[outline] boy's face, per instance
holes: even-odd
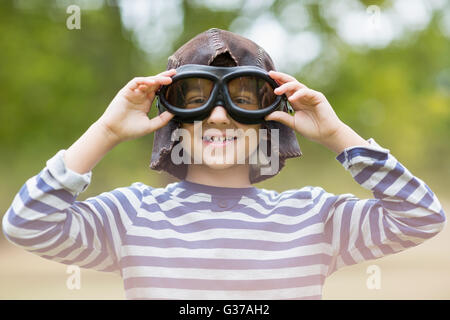
[[[182,139],[183,150],[188,152],[191,159],[191,163],[201,164],[213,169],[226,169],[237,165],[248,164],[249,156],[257,150],[259,135],[260,124],[255,124],[249,125],[240,123],[231,118],[224,107],[220,106],[216,106],[207,118],[202,121],[194,123],[183,123],[181,127],[189,133],[190,139]]]

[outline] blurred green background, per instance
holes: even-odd
[[[272,57],[278,70],[291,74],[308,86],[324,93],[340,118],[366,139],[372,137],[382,146],[389,149],[408,169],[428,184],[449,212],[450,146],[450,2],[445,0],[337,1],[149,0],[87,1],[3,0],[0,4],[0,212],[5,213],[23,183],[42,169],[46,161],[60,149],[66,149],[101,115],[117,92],[133,77],[153,75],[165,69],[168,55],[197,34],[213,27],[230,30],[241,34],[260,44]],[[400,299],[405,298],[450,298],[450,237],[446,228],[441,234],[422,245],[403,253],[339,271],[329,279],[325,287],[324,298]],[[117,276],[82,270],[89,280],[79,292],[68,291],[65,285],[65,267],[32,255],[10,245],[2,235],[0,239],[0,299],[26,298],[123,298],[121,283]],[[290,161],[279,175],[255,186],[280,191],[318,184],[333,193],[352,193],[360,197],[372,197],[371,193],[359,186],[335,159],[335,153],[298,136],[304,157]],[[149,167],[153,135],[118,145],[94,169],[92,183],[78,200],[139,181],[158,188],[174,180],[165,174],[152,171]],[[374,263],[381,267],[386,280],[383,290],[369,291],[365,285],[365,267]],[[82,28],[70,30],[65,23],[72,14],[65,12],[71,3],[80,7]]]

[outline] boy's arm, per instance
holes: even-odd
[[[94,167],[103,157],[108,151],[121,142],[143,136],[152,132],[167,124],[173,115],[166,111],[151,119],[147,116],[156,92],[161,85],[165,85],[171,83],[171,77],[176,73],[174,69],[160,73],[156,76],[150,77],[139,77],[132,80],[123,88],[119,92],[110,104],[102,116],[65,152],[64,158],[68,168],[78,173],[85,173],[91,171]]]
[[[107,214],[105,206],[101,204],[99,197],[91,201],[80,202],[75,200],[78,194],[85,190],[91,181],[91,172],[80,174],[68,169],[64,162],[64,149],[47,161],[46,167],[37,175],[29,179],[22,187],[14,199],[12,204],[3,218],[3,232],[9,241],[31,252],[48,259],[67,264],[72,264],[103,271],[118,271],[117,257],[113,249],[113,238],[107,236],[112,234],[110,223],[111,216]]]
[[[395,158],[388,150],[379,146],[373,139],[368,139],[369,146],[354,146],[346,148],[337,156],[337,160],[350,172],[355,180],[363,187],[372,191],[374,199],[359,199],[350,194],[336,196],[334,204],[330,209],[329,214],[325,220],[325,232],[331,236],[330,240],[336,261],[335,265],[331,267],[330,273],[343,266],[391,254],[419,244],[435,235],[442,230],[445,224],[445,214],[439,201],[435,195],[423,181],[416,177]]]
[[[123,234],[122,205],[116,196],[121,197],[118,192],[127,193],[124,197],[132,197],[139,192],[131,188],[115,190],[83,201],[76,201],[78,194],[85,190],[90,182],[92,170],[105,154],[120,142],[150,133],[166,124],[173,117],[167,111],[151,119],[147,116],[156,91],[160,85],[170,83],[175,70],[170,70],[153,77],[135,78],[119,91],[102,116],[67,150],[62,150],[47,162],[47,166],[38,174],[27,181],[15,197],[12,204],[3,218],[3,232],[11,242],[43,257],[67,264],[75,264],[83,267],[106,271],[118,270],[118,249]]]
[[[283,111],[276,111],[266,116],[266,120],[278,121],[290,127],[308,139],[321,144],[338,153],[337,158],[361,186],[372,191],[375,198],[362,200],[350,194],[335,196],[329,194],[332,205],[322,210],[329,212],[325,219],[325,234],[332,246],[334,257],[337,257],[336,265],[330,268],[330,272],[342,266],[387,255],[418,244],[438,233],[445,226],[445,215],[441,205],[435,195],[423,181],[413,175],[390,154],[389,150],[380,147],[373,139],[365,140],[340,120],[323,94],[307,87],[288,74],[272,71],[268,74],[281,85],[274,92],[279,95],[285,94],[295,111],[294,117]]]
[[[87,131],[71,146],[64,152],[64,157],[65,163],[69,169],[77,173],[82,174],[90,172],[101,159],[121,141],[114,136],[101,122],[97,121],[89,127]]]

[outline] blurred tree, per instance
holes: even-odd
[[[66,29],[66,19],[70,16],[66,12],[66,7],[59,5],[58,1],[33,1],[25,2],[7,0],[1,2],[0,19],[0,37],[2,41],[2,48],[0,52],[0,120],[0,143],[1,147],[0,170],[0,211],[5,212],[14,195],[27,178],[35,174],[45,165],[45,161],[59,149],[67,148],[100,116],[119,89],[135,76],[152,74],[145,55],[131,42],[129,32],[122,29],[119,8],[115,6],[104,6],[99,10],[81,10],[81,30],[70,30]],[[112,161],[100,166],[95,179],[99,187],[89,190],[97,193],[109,186],[137,167],[144,168],[147,163],[141,154],[148,158],[151,147],[151,136],[122,146],[112,152]],[[127,156],[139,149],[139,155],[135,157]]]
[[[164,68],[167,60],[146,54],[140,49],[131,31],[123,27],[119,8],[115,1],[96,1],[98,8],[81,8],[81,30],[67,30],[66,25],[66,5],[71,3],[60,0],[46,1],[3,0],[0,5],[0,36],[2,43],[0,54],[0,147],[0,211],[4,212],[25,180],[38,172],[58,149],[67,148],[99,117],[120,88],[134,76],[158,74]],[[412,171],[439,190],[445,190],[450,179],[450,60],[450,43],[439,27],[442,12],[434,12],[431,21],[425,29],[407,33],[384,48],[359,47],[348,44],[341,38],[332,21],[323,12],[332,1],[303,1],[309,20],[305,30],[318,34],[322,44],[321,54],[292,75],[309,86],[324,93],[341,118],[365,138],[373,137],[382,145],[392,150],[393,154]],[[228,29],[240,16],[247,16],[248,25],[261,14],[268,13],[294,34],[302,32],[292,21],[286,21],[286,8],[297,1],[265,1],[263,6],[256,2],[236,1],[227,3],[228,7],[217,1],[183,1],[176,2],[182,7],[183,16],[171,18],[182,20],[182,28],[172,46],[174,50],[199,33],[213,27]],[[289,160],[285,169],[276,177],[264,182],[260,186],[282,190],[310,184],[320,185],[332,192],[353,192],[362,196],[371,196],[359,187],[339,165],[330,151],[299,137],[304,157],[298,160]],[[147,169],[151,151],[152,135],[117,146],[96,168],[91,186],[81,197],[85,197],[139,180],[153,186],[163,186],[169,179]],[[384,9],[392,5],[393,1],[365,1],[359,1],[364,7],[375,4]]]

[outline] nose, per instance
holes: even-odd
[[[207,120],[208,125],[209,124],[213,124],[218,125],[223,124],[225,125],[230,124],[230,120],[228,116],[228,114],[226,110],[223,106],[217,106],[215,107],[214,107],[209,116]]]

